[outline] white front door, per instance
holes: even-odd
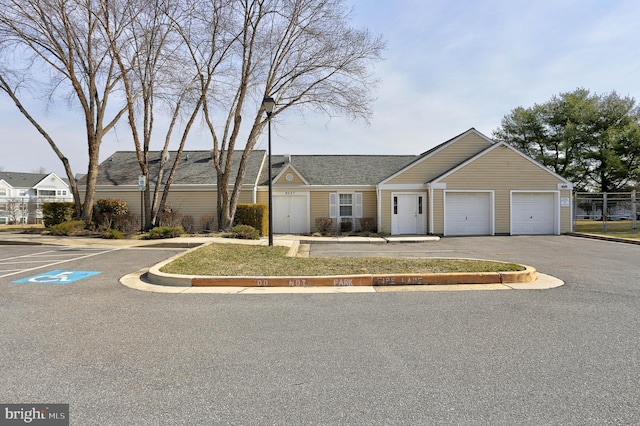
[[[308,201],[308,197],[305,194],[301,195],[274,195],[273,200],[273,212],[274,216],[273,221],[274,233],[285,234],[300,234],[309,232]]]
[[[444,214],[445,220],[445,235],[492,235],[491,193],[487,192],[445,192],[445,210]]]
[[[425,204],[424,206],[425,195],[421,194],[394,194],[392,197],[393,208],[392,217],[392,234],[399,235],[403,234],[407,235],[424,234],[426,221],[424,216]]]
[[[558,233],[556,225],[559,221],[557,204],[558,206],[557,196],[555,192],[512,192],[511,207],[511,235],[556,234]]]

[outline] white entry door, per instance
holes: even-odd
[[[492,235],[492,205],[490,192],[445,192],[445,235]]]
[[[557,234],[558,232],[556,225],[559,221],[557,204],[558,206],[557,196],[555,192],[512,192],[511,207],[511,235]]]
[[[273,223],[274,233],[285,234],[301,234],[309,232],[308,197],[304,195],[274,195],[273,200],[273,215],[274,213]]]
[[[393,206],[392,225],[392,234],[399,235],[409,235],[424,234],[426,222],[424,212],[425,208],[424,201],[426,197],[422,194],[394,194],[392,197]]]

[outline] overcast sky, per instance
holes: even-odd
[[[611,0],[540,0],[536,1],[506,0],[479,0],[459,2],[447,0],[351,0],[354,7],[354,24],[383,36],[387,43],[384,61],[376,66],[374,73],[380,79],[371,125],[337,118],[329,119],[323,116],[291,113],[274,122],[272,148],[275,154],[418,154],[473,127],[488,136],[499,126],[502,117],[518,106],[528,107],[545,101],[555,95],[582,87],[600,95],[614,91],[640,99],[640,24],[640,2]],[[0,167],[5,171],[33,172],[41,168],[64,175],[60,162],[44,140],[18,112],[6,96],[0,95],[1,154]],[[87,151],[83,127],[76,111],[69,111],[60,103],[52,111],[36,110],[69,159],[75,173],[86,173]],[[117,150],[133,150],[124,120],[119,130],[106,138],[101,148],[101,159],[105,159]],[[195,132],[185,149],[211,149],[210,143]],[[267,149],[266,135],[258,142],[258,148]]]

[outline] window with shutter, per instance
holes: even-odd
[[[337,216],[337,194],[335,193],[330,193],[329,196],[329,217],[332,218],[336,218]]]
[[[355,193],[354,214],[356,218],[362,218],[363,216],[363,205],[362,207],[363,199],[363,194],[361,193]]]

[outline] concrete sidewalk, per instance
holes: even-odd
[[[98,237],[61,237],[37,234],[26,234],[14,232],[0,232],[0,245],[47,245],[97,247],[148,248],[189,248],[212,242],[219,243],[236,243],[255,245],[268,245],[268,240],[265,236],[259,240],[240,240],[228,238],[209,236],[194,236],[152,240],[134,239],[106,239]],[[434,236],[410,236],[376,237],[343,236],[327,237],[317,237],[297,235],[275,235],[274,244],[278,245],[289,246],[295,242],[310,243],[364,243],[379,244],[403,242],[420,242],[437,241],[441,238]]]

